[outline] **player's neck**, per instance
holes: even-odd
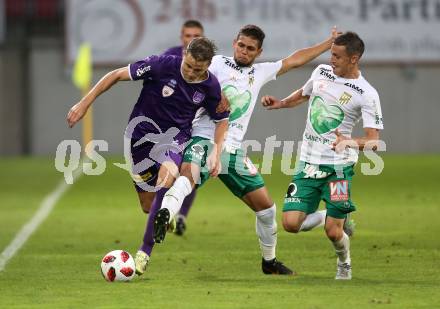
[[[351,70],[349,70],[339,77],[347,79],[357,79],[361,76],[360,71],[358,67],[356,67]]]

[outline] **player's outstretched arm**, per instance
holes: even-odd
[[[229,112],[230,110],[230,103],[226,96],[225,96],[223,92],[221,94],[221,100],[216,109],[216,113],[220,113]]]
[[[296,51],[292,54],[282,60],[282,66],[277,74],[278,76],[285,73],[294,68],[299,67],[309,62],[328,50],[330,49],[333,42],[336,37],[342,33],[338,32],[336,27],[332,27],[331,36],[326,40],[316,45]]]
[[[338,129],[335,130],[336,139],[331,148],[338,153],[345,151],[343,150],[348,147],[360,150],[368,149],[369,150],[377,150],[378,146],[379,138],[379,130],[375,128],[364,128],[365,136],[361,137],[353,137],[351,138],[340,133]]]
[[[128,67],[124,67],[112,71],[106,74],[81,100],[70,109],[67,116],[67,120],[69,127],[73,127],[84,116],[88,109],[95,100],[100,95],[109,89],[115,84],[119,81],[126,81],[131,79],[129,74]]]
[[[291,108],[301,104],[301,103],[306,102],[309,98],[309,96],[303,96],[302,92],[302,88],[300,88],[287,97],[281,100],[280,100],[275,97],[267,95],[263,96],[261,100],[262,105],[268,110],[278,109],[283,108]]]

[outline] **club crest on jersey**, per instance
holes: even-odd
[[[348,94],[350,93],[344,92],[339,99],[339,103],[342,105],[349,103],[350,99],[351,99],[352,95]]]
[[[193,99],[192,97],[194,103],[196,104],[200,104],[203,100],[205,98],[205,94],[201,93],[202,92],[195,91],[193,95]]]
[[[174,92],[174,88],[173,90],[170,86],[166,85],[164,85],[163,89],[162,90],[162,95],[163,97],[167,97],[171,96]]]

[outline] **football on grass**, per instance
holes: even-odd
[[[101,262],[101,271],[103,276],[106,280],[110,282],[119,281],[128,281],[132,280],[135,274],[135,263],[133,258],[128,252],[121,250],[115,250],[106,254],[103,258]]]

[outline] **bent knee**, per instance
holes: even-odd
[[[342,230],[336,229],[326,229],[326,234],[329,240],[331,240],[333,242],[340,240],[342,238],[343,234]]]
[[[306,214],[302,212],[296,211],[291,211],[287,212],[284,212],[282,222],[284,230],[291,233],[296,233],[300,232],[302,223],[306,217]]]
[[[286,220],[283,220],[283,226],[284,230],[290,233],[298,233],[300,230],[301,226],[302,225],[294,222],[290,222]]]

